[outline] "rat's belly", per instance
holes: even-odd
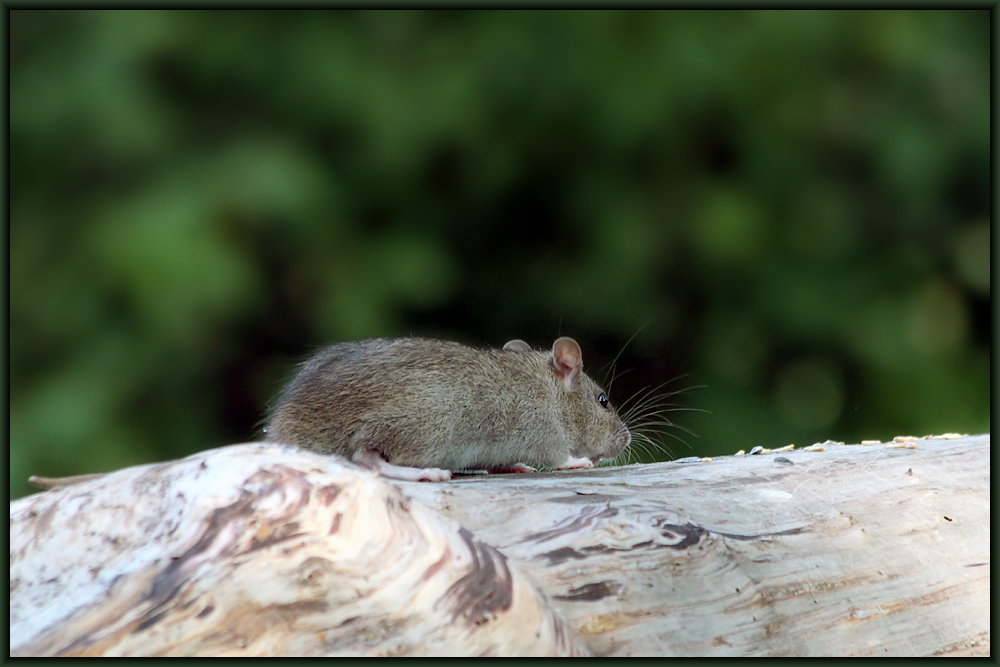
[[[525,461],[528,448],[519,443],[489,440],[467,440],[456,439],[437,452],[433,459],[422,462],[423,466],[431,466],[454,470],[468,470],[483,469],[519,463],[546,463],[541,461]]]

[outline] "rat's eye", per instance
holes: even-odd
[[[609,409],[610,405],[609,400],[605,394],[601,393],[597,399],[600,405],[606,409]]]

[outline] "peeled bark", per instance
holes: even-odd
[[[989,435],[864,446],[826,445],[822,451],[798,451],[540,474],[469,476],[438,484],[385,480],[345,461],[279,445],[242,445],[207,451],[179,461],[130,468],[10,503],[10,655],[791,655],[989,655],[990,590]]]

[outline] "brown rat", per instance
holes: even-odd
[[[629,443],[632,436],[601,388],[582,371],[582,352],[575,340],[563,336],[547,352],[532,350],[523,340],[510,341],[501,349],[478,349],[448,341],[414,338],[374,339],[338,344],[323,350],[307,362],[280,395],[265,430],[267,441],[296,445],[323,454],[337,454],[379,470],[383,475],[403,479],[437,481],[449,479],[451,469],[486,469],[492,472],[531,471],[524,461],[558,469],[592,467],[598,460],[616,457]]]

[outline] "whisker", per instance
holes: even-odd
[[[683,433],[694,438],[698,435],[668,418],[667,414],[675,412],[699,412],[708,413],[707,410],[685,406],[671,400],[678,395],[693,389],[705,388],[705,385],[686,387],[665,391],[670,384],[687,376],[683,374],[655,386],[642,388],[624,401],[619,409],[619,414],[632,434],[631,444],[612,461],[664,460],[674,456],[670,447],[666,444],[666,440],[675,440],[691,450],[691,445],[679,433]]]
[[[609,366],[614,369],[616,363],[627,347],[642,330],[651,322],[652,318],[651,318],[638,328],[622,347],[612,361],[599,369],[599,373]],[[614,376],[612,376],[612,380],[608,384],[608,389],[609,393],[614,380]]]

